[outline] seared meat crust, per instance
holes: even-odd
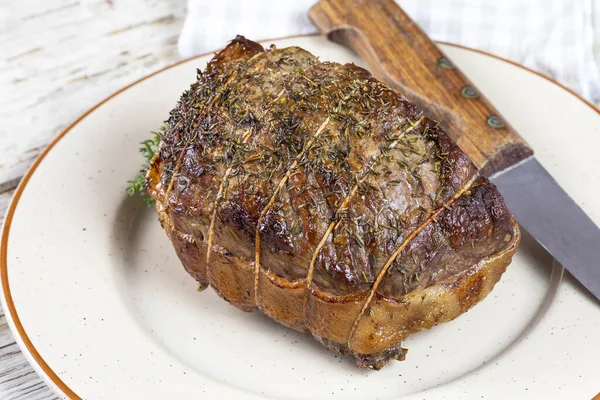
[[[409,334],[457,317],[486,296],[508,266],[519,242],[519,229],[494,185],[481,176],[468,158],[438,125],[400,95],[359,67],[319,61],[311,53],[297,47],[264,50],[259,44],[238,36],[207,65],[170,114],[167,130],[147,175],[148,192],[156,201],[159,218],[186,270],[204,287],[211,285],[221,297],[247,312],[258,309],[286,326],[311,333],[329,349],[355,355],[358,365],[380,369],[390,358],[403,359],[406,351],[399,344]]]

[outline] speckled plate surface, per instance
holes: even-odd
[[[406,362],[393,362],[381,371],[358,370],[351,360],[328,352],[307,335],[292,332],[257,313],[246,314],[227,304],[210,290],[197,294],[195,282],[185,273],[156,219],[154,210],[125,195],[126,181],[134,177],[139,167],[138,143],[161,124],[183,90],[194,80],[196,67],[203,68],[210,55],[181,63],[133,84],[91,110],[52,143],[24,179],[9,210],[2,237],[2,300],[14,335],[36,369],[59,392],[70,398],[99,399],[260,399],[322,399],[591,398],[600,391],[599,355],[600,307],[526,233],[512,265],[488,299],[455,321],[412,336],[404,344],[409,350]],[[494,57],[452,45],[440,45],[532,145],[542,163],[598,224],[600,220],[600,158],[600,116],[597,110],[563,88],[530,71]],[[319,37],[311,36],[274,41],[278,46],[299,45],[327,60],[362,63],[355,55]]]

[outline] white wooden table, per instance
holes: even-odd
[[[4,219],[6,209],[19,180],[34,159],[53,137],[89,108],[123,86],[179,59],[176,44],[185,13],[186,0],[0,0],[0,220]],[[57,398],[32,369],[17,346],[0,307],[0,399],[6,400],[23,399],[32,400]]]
[[[4,218],[7,206],[21,177],[34,159],[53,137],[89,108],[123,86],[179,59],[176,48],[177,38],[184,18],[186,0],[0,0],[0,221]],[[17,346],[0,308],[0,399],[8,400],[21,399],[33,400],[57,398],[32,369]]]

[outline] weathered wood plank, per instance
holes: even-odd
[[[59,399],[47,386],[36,373],[21,352],[10,331],[3,311],[0,306],[0,398],[7,400],[42,400]]]
[[[3,221],[7,210],[11,200],[14,193],[14,190],[7,190],[9,191],[0,192],[0,221]]]
[[[40,400],[59,399],[48,387],[35,372],[25,358],[9,332],[4,315],[0,315],[0,398],[7,400],[34,400]]]
[[[130,82],[178,60],[176,43],[185,13],[185,0],[89,1],[58,0],[44,1],[27,0],[15,2],[3,2],[0,14],[0,41],[2,48],[0,55],[0,118],[3,122],[0,131],[0,188],[14,187],[33,160],[53,137],[91,106]]]

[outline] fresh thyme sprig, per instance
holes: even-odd
[[[140,143],[141,147],[139,149],[140,155],[141,153],[145,160],[141,169],[135,179],[128,181],[129,186],[125,189],[129,195],[133,196],[138,192],[148,206],[154,204],[154,199],[153,199],[145,193],[144,187],[145,183],[147,170],[151,160],[158,149],[161,138],[166,129],[166,125],[162,125],[158,132],[154,131],[152,132],[152,138],[145,140]]]

